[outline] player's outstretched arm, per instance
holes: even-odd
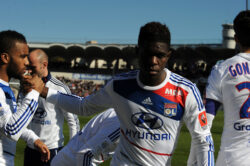
[[[111,96],[110,95],[109,91],[111,87],[109,85],[98,91],[97,92],[86,97],[81,97],[74,95],[65,94],[53,89],[49,88],[45,88],[42,93],[43,98],[44,97],[46,96],[46,100],[47,102],[55,104],[64,110],[78,115],[87,116],[100,112],[113,107],[113,101]]]

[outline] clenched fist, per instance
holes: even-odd
[[[36,74],[32,74],[34,75],[24,75],[21,81],[21,87],[24,94],[26,94],[32,90],[33,89],[39,92],[40,93],[42,92],[45,85],[41,78],[37,76],[39,75]]]

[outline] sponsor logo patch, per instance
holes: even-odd
[[[183,96],[183,92],[180,90],[176,89],[166,88],[165,93],[165,95],[172,96]]]
[[[156,115],[149,113],[141,112],[140,112],[133,114],[131,117],[131,119],[133,123],[134,124],[138,127],[146,129],[157,129],[161,128],[163,124],[163,120],[159,117]]]
[[[177,112],[177,104],[171,103],[165,103],[164,106],[164,115],[169,117],[176,116]]]
[[[207,125],[207,121],[206,112],[204,111],[202,112],[201,112],[198,116],[201,127],[203,127]]]

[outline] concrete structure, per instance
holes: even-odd
[[[107,75],[111,76],[121,72],[129,71],[138,68],[138,58],[135,52],[135,44],[99,44],[98,41],[89,41],[85,43],[28,43],[31,51],[37,48],[43,49],[49,56],[49,68],[53,74],[59,76],[63,75],[72,79],[88,79],[88,78],[102,81],[110,78]],[[196,56],[200,56],[201,59],[207,56],[207,62],[217,58],[219,59],[223,59],[231,56],[235,49],[234,32],[232,24],[222,24],[223,28],[222,32],[223,36],[223,40],[222,43],[206,44],[172,44],[171,47],[178,52],[175,56],[177,59],[179,55],[179,60],[184,61],[192,57],[194,60]],[[90,75],[95,73],[95,76]]]
[[[235,33],[233,28],[233,24],[224,24],[222,25],[223,29],[222,33],[223,39],[223,44],[222,44],[224,48],[233,49],[235,49],[236,45],[236,43],[234,39],[234,37]]]

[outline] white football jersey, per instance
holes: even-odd
[[[71,114],[73,113],[66,112],[62,109],[56,105],[46,102],[44,98],[39,97],[37,110],[32,120],[25,131],[22,135],[21,138],[25,140],[30,148],[35,149],[34,145],[34,141],[39,138],[49,149],[60,148],[58,147],[63,147],[64,143],[63,127],[64,123],[64,119],[66,119],[69,127],[70,138],[72,138],[80,129],[79,121],[77,115]],[[71,94],[70,90],[67,86],[57,79],[49,74],[48,75],[46,78],[45,85],[47,87],[55,89],[62,93]],[[19,106],[23,98],[23,94],[19,94],[18,101]]]
[[[139,79],[139,71],[134,71],[129,73],[121,74],[109,82],[105,87],[94,94],[84,98],[62,94],[50,89],[47,96],[47,100],[53,103],[57,103],[66,110],[82,115],[88,115],[102,111],[108,108],[114,108],[120,122],[121,132],[120,141],[112,160],[111,165],[115,166],[120,165],[141,165],[146,166],[159,165],[171,165],[171,160],[177,141],[181,127],[184,121],[191,134],[197,148],[196,155],[199,165],[213,165],[213,142],[210,136],[210,131],[207,125],[206,113],[198,90],[195,85],[188,80],[174,73],[165,68],[166,78],[160,85],[154,87],[143,85]]]
[[[120,126],[119,121],[113,108],[108,110],[101,113],[92,118],[83,128],[80,132],[73,137],[68,143],[53,159],[51,163],[51,166],[82,166],[82,165],[87,166],[95,166],[112,157],[119,140],[120,134]]]
[[[212,99],[217,101],[223,104],[224,116],[224,125],[223,132],[221,140],[221,150],[225,152],[225,154],[219,156],[219,158],[223,156],[228,164],[236,165],[244,165],[245,160],[249,166],[250,161],[249,155],[250,153],[250,92],[250,54],[244,53],[240,53],[235,56],[222,62],[217,63],[213,68],[210,75],[208,79],[208,85],[206,89],[206,98]]]
[[[24,131],[34,115],[38,105],[38,100],[39,94],[37,91],[33,90],[26,95],[20,107],[17,107],[16,100],[14,94],[11,89],[8,83],[0,79],[0,165],[13,166],[14,164],[14,158],[16,151],[16,141],[18,140],[22,133]]]

